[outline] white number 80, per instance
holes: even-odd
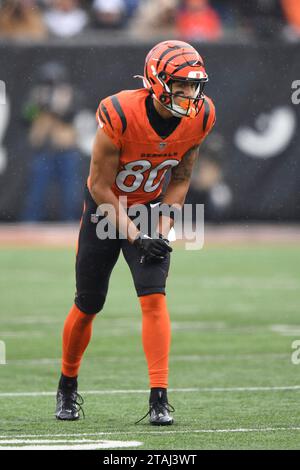
[[[119,189],[125,192],[131,192],[135,191],[140,188],[143,183],[144,179],[144,173],[152,167],[151,163],[147,160],[140,160],[128,163],[124,166],[124,170],[119,172],[116,179],[116,183]],[[168,169],[174,167],[178,165],[179,161],[173,159],[171,160],[166,160],[161,163],[157,166],[152,169],[145,184],[144,189],[145,192],[153,192],[158,188],[162,181]],[[125,181],[128,176],[132,176],[135,178],[133,184],[130,186],[126,186]],[[164,170],[158,182],[153,185],[154,180],[157,178],[158,172],[163,169]],[[135,167],[141,167],[136,169]]]

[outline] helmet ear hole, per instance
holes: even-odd
[[[159,72],[159,78],[163,80],[164,82],[166,80],[167,76],[165,72],[161,72],[160,74]]]
[[[165,94],[161,94],[159,98],[159,101],[163,104],[169,104],[170,102],[170,98],[169,96]]]

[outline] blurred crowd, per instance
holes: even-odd
[[[47,220],[47,203],[53,184],[59,197],[59,211],[56,215],[59,219],[67,221],[76,220],[79,215],[78,210],[80,206],[81,181],[80,174],[82,170],[81,165],[81,156],[78,146],[78,139],[74,119],[83,102],[83,94],[71,82],[67,68],[61,62],[49,61],[37,68],[34,79],[34,83],[30,89],[21,110],[24,124],[28,127],[28,138],[32,156],[28,162],[28,181],[26,195],[20,218],[24,222]]]
[[[102,31],[126,34],[143,39],[154,37],[176,37],[184,40],[213,41],[220,41],[230,38],[261,39],[266,40],[275,38],[292,41],[300,41],[300,0],[132,0],[0,0],[0,39],[9,40],[44,40],[50,37],[71,38],[81,35],[93,35]]]

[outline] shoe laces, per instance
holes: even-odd
[[[63,394],[63,399],[65,406],[75,407],[77,411],[82,413],[83,418],[85,418],[85,414],[83,409],[82,406],[84,404],[84,400],[82,396],[76,391],[73,390],[73,391]]]
[[[166,402],[164,403],[163,403],[159,401],[155,401],[157,402],[150,403],[150,406],[148,411],[141,419],[136,422],[135,423],[135,424],[139,424],[142,421],[148,416],[150,415],[153,410],[156,410],[159,414],[159,412],[163,412],[162,413],[166,411],[169,413],[171,412],[175,412],[175,408],[170,404]]]

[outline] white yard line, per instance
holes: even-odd
[[[0,334],[0,338],[27,338],[25,339],[37,338],[42,337],[46,335],[46,332],[42,331],[1,331]]]
[[[51,438],[60,438],[64,439],[73,437],[78,438],[82,436],[83,438],[82,442],[92,442],[92,440],[85,440],[84,438],[89,436],[90,437],[95,436],[94,442],[99,436],[111,436],[152,434],[156,435],[165,434],[203,434],[226,433],[256,433],[275,432],[300,431],[300,426],[280,426],[276,427],[266,427],[242,428],[208,429],[170,430],[152,430],[122,431],[99,432],[91,433],[61,434],[40,434],[16,435],[12,436],[4,435],[0,435],[0,447],[2,443],[12,443],[17,440],[21,442],[22,438],[25,438],[24,443],[31,442],[36,442],[27,440],[32,437],[34,439],[40,438],[44,439],[48,437]],[[62,440],[56,441],[49,440],[46,442],[62,442]],[[75,442],[79,442],[77,439]]]
[[[291,336],[295,337],[296,336],[300,337],[300,325],[282,324],[275,324],[270,326],[270,330],[283,336]]]
[[[36,438],[40,436],[34,436],[35,438],[30,439],[29,436],[24,436],[24,439],[20,436],[14,437],[10,439],[6,437],[5,439],[0,438],[0,446],[4,444],[25,444],[29,443],[34,444],[47,444],[52,443],[56,444],[59,443],[63,444],[66,443],[66,436],[62,435],[61,434],[60,439],[38,439]],[[86,438],[79,439],[75,439],[75,438],[70,440],[71,443],[94,443],[98,441],[95,439],[84,439]],[[79,438],[80,435],[75,436]],[[42,436],[43,438],[48,436]]]
[[[57,359],[45,358],[40,358],[38,359],[17,359],[7,360],[7,364],[8,366],[33,365],[42,365],[40,366],[55,364],[55,365],[60,363],[62,359],[56,358]]]
[[[279,324],[253,325],[231,325],[224,322],[210,322],[188,321],[172,320],[172,329],[175,334],[178,331],[186,331],[193,332],[196,330],[205,333],[210,332],[214,332],[232,334],[244,334],[273,333],[285,336],[300,336],[300,324],[287,324],[283,325]],[[102,322],[103,330],[94,333],[100,337],[107,337],[137,334],[141,332],[141,322],[138,322],[114,320],[110,322]],[[28,339],[44,337],[47,333],[47,330],[39,330],[31,331],[27,330],[13,331],[0,331],[0,338],[9,338],[13,339],[24,338]],[[40,322],[38,319],[36,323],[41,323],[50,324],[50,321]],[[59,323],[55,319],[54,323]]]
[[[224,276],[211,276],[199,277],[193,280],[196,288],[203,289],[233,289],[237,288],[241,289],[272,290],[298,290],[300,287],[300,283],[298,279],[294,277],[289,278],[279,277],[270,278],[269,276],[260,276],[262,277],[255,276],[251,277],[243,276],[232,276],[226,275]],[[175,286],[177,282],[181,286],[190,284],[190,279],[186,278],[177,279],[172,281]]]
[[[236,355],[232,354],[208,354],[204,355],[199,354],[189,355],[173,355],[169,358],[171,362],[199,362],[204,361],[235,360],[260,360],[261,358],[266,359],[284,359],[292,357],[290,353],[256,353],[252,354],[240,354]],[[7,360],[7,365],[11,366],[30,365],[42,366],[47,365],[55,365],[61,363],[61,358],[37,358],[35,359],[15,359]],[[112,356],[106,357],[98,356],[90,357],[88,362],[95,361],[98,365],[102,361],[102,364],[107,363],[113,363],[140,362],[144,362],[144,357],[140,356],[140,357],[127,356],[121,355],[123,356]]]
[[[185,393],[196,392],[250,392],[258,391],[256,392],[265,391],[291,391],[300,390],[300,385],[295,385],[291,386],[273,386],[241,387],[223,387],[201,388],[171,388],[167,390],[172,393],[175,392]],[[81,395],[101,395],[124,394],[135,394],[139,393],[144,394],[148,394],[150,390],[146,389],[129,389],[125,390],[119,389],[121,390],[99,390],[81,391]],[[30,397],[55,396],[57,392],[53,391],[51,392],[4,392],[0,393],[0,397]]]
[[[98,441],[92,440],[86,441],[84,438],[83,440],[67,441],[68,440],[60,441],[54,441],[50,440],[46,441],[24,441],[16,440],[8,441],[8,443],[15,444],[20,444],[18,445],[10,446],[4,445],[2,447],[2,443],[0,440],[0,449],[3,450],[89,450],[118,448],[135,447],[139,447],[144,443],[137,441],[110,441],[104,440]],[[64,442],[59,445],[55,444],[57,442]],[[26,442],[31,444],[29,445],[22,445],[27,443]],[[88,444],[84,442],[91,442]]]

